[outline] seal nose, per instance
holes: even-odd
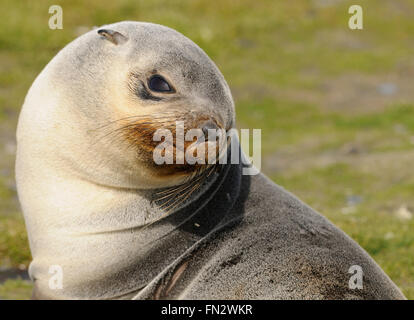
[[[211,129],[217,130],[218,128],[218,127],[214,121],[210,120],[207,120],[201,127],[201,128],[205,137],[208,137],[208,130]]]

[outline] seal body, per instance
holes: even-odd
[[[402,293],[389,278],[362,248],[345,234],[320,215],[284,189],[276,185],[260,173],[256,176],[241,176],[239,194],[221,230],[207,235],[201,244],[182,257],[157,277],[134,298],[138,299],[307,299],[404,299]],[[363,289],[351,288],[349,284],[352,275],[348,271],[352,265],[359,265],[363,271]],[[221,209],[214,204],[210,204],[204,214]],[[220,203],[225,203],[226,199],[219,199]]]
[[[191,165],[187,162],[171,165],[155,165],[152,156],[155,146],[153,137],[157,129],[172,129],[176,121],[183,121],[185,134],[192,128],[220,128],[227,131],[234,127],[235,118],[233,101],[228,86],[220,72],[206,54],[190,40],[172,29],[149,23],[121,22],[89,32],[74,41],[57,54],[36,79],[28,93],[20,115],[17,133],[16,177],[19,196],[26,222],[33,260],[28,271],[34,282],[34,297],[52,299],[257,299],[385,299],[404,298],[399,290],[362,248],[320,215],[262,175],[242,176],[242,164]],[[349,267],[359,265],[364,273],[363,290],[349,289]],[[171,153],[189,149],[186,144],[180,147],[175,139]],[[60,285],[50,285],[55,280],[53,270],[61,270]],[[224,156],[231,157],[230,149],[226,149]],[[238,147],[238,142],[232,140],[231,145]]]

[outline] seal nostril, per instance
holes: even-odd
[[[201,128],[205,137],[208,137],[208,130],[210,129],[217,130],[218,128],[215,122],[211,120],[208,120],[203,124]]]

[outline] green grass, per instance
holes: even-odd
[[[15,268],[20,267],[23,265],[28,266],[31,258],[28,246],[28,241],[23,219],[20,214],[15,214],[8,216],[0,216],[0,248],[1,266]]]
[[[388,1],[364,0],[364,31],[352,31],[347,28],[348,8],[354,1],[332,1],[330,5],[320,5],[328,1],[312,0],[282,1],[267,0],[250,2],[225,0],[213,4],[208,0],[144,1],[111,0],[73,1],[28,1],[2,0],[0,26],[0,145],[12,145],[18,113],[26,93],[37,74],[60,49],[79,34],[80,27],[88,28],[122,20],[139,20],[165,24],[187,35],[203,48],[217,64],[229,83],[236,102],[238,127],[262,129],[263,169],[266,174],[321,212],[363,246],[399,286],[410,299],[414,299],[414,245],[413,220],[400,220],[395,213],[402,205],[414,212],[414,174],[411,169],[414,138],[414,94],[407,84],[414,79],[414,62],[412,58],[412,36],[414,32],[414,0]],[[13,156],[6,148],[0,148],[0,267],[27,267],[31,258],[13,184]],[[11,280],[0,286],[0,297],[9,298],[29,297],[29,285],[25,281]],[[63,8],[64,30],[49,30],[48,25],[48,7],[59,3]],[[396,82],[397,93],[388,97],[375,89],[383,82]],[[362,200],[350,206],[348,199],[353,196]]]
[[[27,281],[20,279],[16,279],[14,280],[8,280],[1,285],[0,286],[0,300],[6,299],[7,300],[26,300],[31,296],[32,284],[28,281]]]

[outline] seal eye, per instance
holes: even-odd
[[[167,81],[162,77],[159,75],[154,75],[149,79],[148,84],[148,86],[152,91],[157,92],[173,92],[172,88],[171,87]]]

